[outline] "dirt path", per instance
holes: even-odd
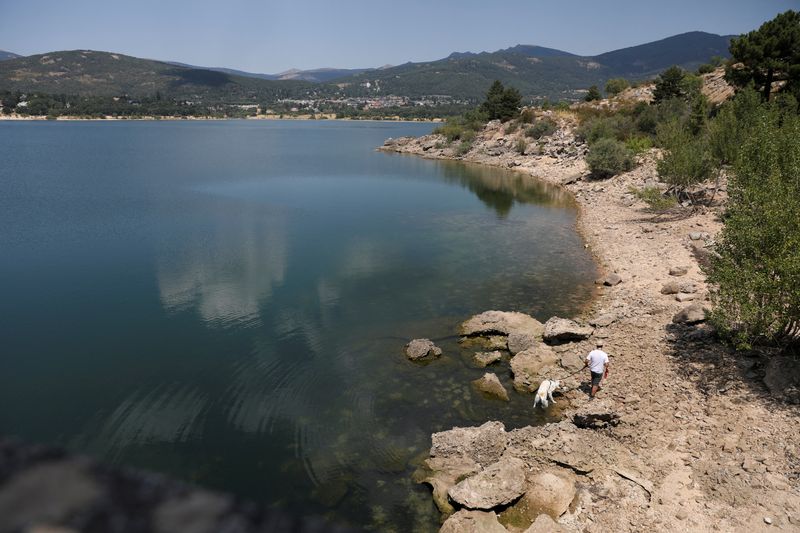
[[[514,168],[549,182],[562,185],[574,194],[581,208],[580,230],[606,273],[616,272],[624,279],[618,286],[597,288],[601,293],[588,316],[610,315],[615,321],[601,331],[611,358],[610,376],[597,401],[620,415],[620,425],[597,430],[621,444],[644,462],[651,476],[652,492],[648,503],[619,494],[589,493],[582,508],[562,523],[571,529],[585,531],[800,531],[800,428],[798,407],[772,398],[763,383],[765,360],[736,356],[716,341],[706,325],[673,324],[673,316],[692,303],[707,305],[707,286],[693,249],[703,250],[721,228],[717,208],[656,217],[629,190],[656,181],[653,153],[636,170],[606,181],[586,181],[585,147],[575,142],[568,118],[559,116],[561,130],[526,154],[520,154],[516,143],[519,133],[507,133],[499,124],[491,123],[462,159],[507,168]],[[388,141],[382,149],[434,158],[456,159],[454,151],[438,136]],[[674,281],[688,293],[662,294],[662,286]],[[587,341],[562,349],[584,355],[591,346]],[[570,398],[576,410],[588,402],[584,394],[575,392]],[[669,275],[672,267],[687,267],[686,275]]]

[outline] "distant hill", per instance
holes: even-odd
[[[19,55],[14,53],[2,50],[0,50],[0,61],[17,58],[21,57],[23,57]]]
[[[233,69],[220,67],[204,67],[177,62],[167,62],[170,64],[183,67],[215,71],[238,76],[249,77],[268,80],[294,80],[307,81],[317,83],[325,83],[343,77],[359,74],[373,69],[349,69],[323,68],[307,70],[292,69],[278,74],[273,74],[255,73]]]
[[[83,50],[50,53],[0,61],[0,90],[13,90],[61,94],[101,96],[117,96],[125,94],[138,97],[160,94],[165,97],[195,99],[207,101],[224,100],[228,102],[262,102],[284,97],[307,97],[319,95],[320,86],[304,81],[277,81],[260,79],[204,69],[181,66],[164,62],[137,58],[120,54]]]
[[[728,57],[728,45],[731,37],[701,32],[690,32],[657,41],[593,56],[581,56],[554,49],[528,45],[519,45],[494,52],[471,53],[467,52],[454,53],[442,60],[418,63],[409,63],[379,71],[370,71],[337,80],[339,84],[348,83],[347,91],[351,93],[399,94],[411,97],[436,94],[479,100],[496,78],[519,89],[526,96],[557,98],[575,96],[574,91],[596,84],[602,87],[608,79],[621,76],[633,79],[649,78],[675,64],[692,71],[715,55]]]

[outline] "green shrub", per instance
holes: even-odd
[[[645,136],[635,136],[631,137],[625,141],[625,145],[633,154],[638,155],[645,152],[650,149],[653,145],[652,141],[649,137]]]
[[[481,110],[488,116],[489,120],[499,119],[503,122],[510,120],[518,115],[521,104],[521,94],[516,88],[510,87],[504,87],[500,80],[495,80],[487,93],[486,99],[481,106]]]
[[[520,154],[524,154],[527,148],[528,144],[524,137],[519,137],[521,138],[518,138],[515,144],[515,150]]]
[[[609,116],[599,116],[585,120],[579,127],[576,132],[577,137],[591,145],[601,139],[606,138],[616,139],[622,141],[635,134],[636,130],[635,124],[630,116],[619,114]]]
[[[612,78],[606,83],[605,90],[607,94],[612,95],[616,95],[620,93],[631,86],[628,80],[624,78]]]
[[[458,156],[462,156],[469,152],[472,147],[472,142],[467,140],[463,140],[456,148],[455,153]]]
[[[800,344],[800,213],[800,118],[794,113],[783,113],[765,106],[759,109],[738,156],[729,180],[729,200],[724,227],[717,240],[716,253],[708,270],[708,279],[717,288],[711,293],[715,306],[711,318],[718,331],[732,340],[738,348],[748,348],[755,343],[772,343],[780,345]]]
[[[745,137],[749,131],[754,120],[759,106],[760,97],[751,87],[738,92],[734,99],[723,104],[715,116],[708,124],[709,146],[711,153],[718,165],[725,165],[732,164],[739,152]]]
[[[588,165],[593,175],[599,178],[610,177],[633,168],[634,164],[634,158],[632,153],[626,147],[622,142],[609,138],[601,138],[590,146],[586,159]]]
[[[523,124],[530,124],[534,123],[535,119],[535,113],[533,109],[529,108],[524,108],[520,114],[519,118],[519,122]]]
[[[505,133],[509,134],[512,133],[516,132],[519,128],[519,122],[517,121],[513,121],[509,122],[505,129]]]
[[[698,71],[697,69],[698,74],[705,74],[713,72],[713,71],[715,67],[713,65],[709,64],[703,64],[698,67]]]
[[[565,111],[569,110],[571,106],[570,102],[561,100],[563,101],[559,101],[555,106],[555,109],[561,111]]]
[[[442,135],[447,138],[448,142],[452,142],[456,140],[459,140],[466,130],[461,124],[453,123],[449,122],[445,124],[434,129],[432,133]]]
[[[549,118],[544,118],[537,121],[530,127],[526,129],[525,134],[528,137],[535,139],[539,139],[553,134],[558,128],[556,122]]]
[[[588,102],[599,100],[603,97],[602,96],[598,88],[596,85],[592,85],[589,89],[587,93],[583,99]]]
[[[705,181],[710,178],[714,169],[713,159],[705,136],[695,138],[685,127],[675,121],[659,125],[658,132],[659,144],[664,148],[664,155],[657,165],[657,171],[660,178],[678,192],[685,191],[688,187]]]
[[[673,195],[663,193],[658,187],[645,187],[641,189],[633,188],[629,189],[636,197],[646,202],[653,211],[660,212],[668,210],[675,207],[677,204],[677,198]]]

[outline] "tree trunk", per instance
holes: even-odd
[[[771,94],[771,88],[774,76],[774,71],[772,68],[768,68],[767,75],[763,91],[764,91],[763,96],[763,101],[769,101]]]

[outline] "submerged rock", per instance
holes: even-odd
[[[515,333],[526,333],[534,335],[536,337],[540,337],[543,331],[543,326],[539,321],[532,317],[523,313],[517,312],[506,312],[493,310],[481,313],[470,318],[461,325],[460,332],[464,336],[497,334],[508,335]]]
[[[414,339],[406,345],[405,349],[407,358],[413,361],[423,359],[429,357],[434,358],[439,356],[442,354],[442,350],[435,345],[430,339]]]
[[[489,395],[505,401],[509,401],[509,397],[506,390],[495,373],[485,373],[482,377],[472,382],[473,386],[480,391]]]
[[[493,351],[489,352],[478,352],[473,355],[473,362],[480,367],[485,367],[500,360],[502,356],[501,352],[497,351]]]
[[[448,500],[447,492],[450,488],[465,478],[481,471],[481,466],[471,458],[465,457],[451,457],[447,458],[439,457],[426,459],[421,467],[417,469],[413,475],[413,480],[417,483],[424,483],[432,486],[433,499],[439,511],[445,514],[452,514],[455,510]]]
[[[526,467],[523,460],[513,457],[505,457],[480,472],[462,481],[448,491],[448,495],[453,501],[466,508],[488,510],[511,503],[521,496],[525,491],[525,477]]]
[[[493,512],[476,511],[463,509],[449,517],[440,528],[439,533],[508,533],[506,528],[498,522],[497,515]]]
[[[521,392],[536,392],[541,381],[545,378],[544,374],[551,372],[550,369],[557,365],[559,359],[558,356],[550,346],[541,344],[530,349],[521,352],[512,358],[510,364],[514,379],[514,385],[515,389]]]
[[[583,340],[591,336],[594,331],[592,327],[587,326],[583,326],[572,320],[556,317],[551,317],[545,324],[543,338],[545,342],[552,343],[558,343]]]

